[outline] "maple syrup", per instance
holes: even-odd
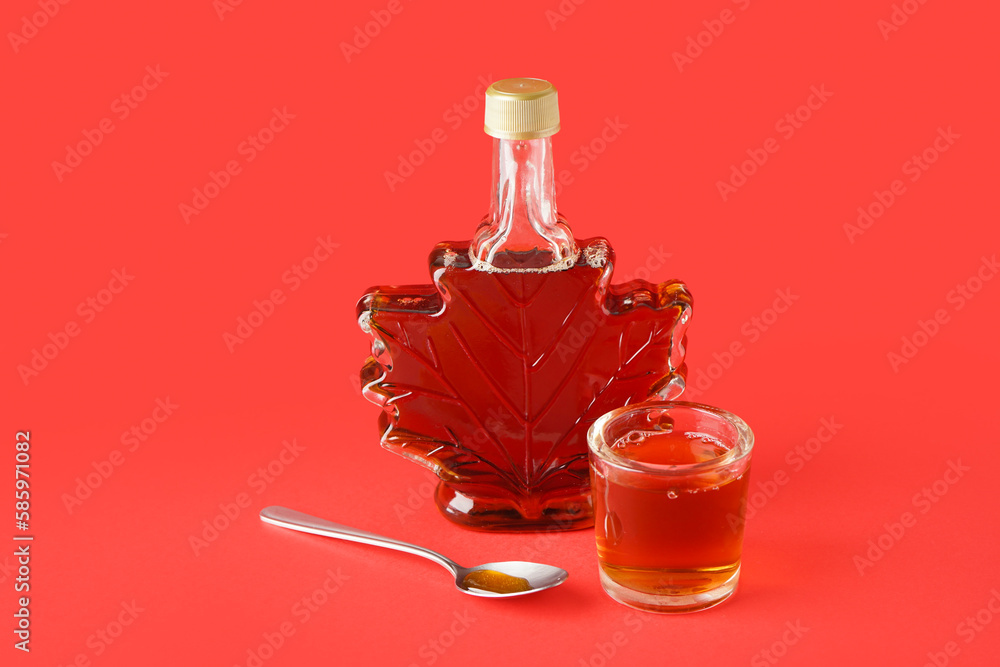
[[[532,587],[527,579],[488,569],[470,571],[463,579],[462,585],[466,588],[501,594],[506,594],[530,591]]]
[[[677,607],[689,611],[717,604],[735,588],[740,568],[752,442],[739,429],[713,428],[707,418],[723,412],[695,404],[669,403],[649,407],[635,406],[614,411],[624,416],[598,421],[593,430],[605,430],[602,442],[594,443],[599,436],[591,432],[593,496],[595,505],[597,550],[603,586],[613,597],[630,605],[662,612]],[[675,423],[680,412],[686,424]],[[642,413],[653,416],[643,424]]]
[[[378,420],[382,446],[432,469],[441,478],[435,500],[446,517],[466,527],[490,530],[574,529],[593,525],[586,433],[595,418],[613,408],[651,398],[674,399],[685,387],[684,342],[693,302],[684,285],[677,281],[655,284],[640,280],[611,285],[615,255],[606,239],[576,240],[555,207],[555,182],[550,137],[559,127],[555,88],[538,79],[513,79],[496,82],[487,93],[487,132],[495,137],[491,207],[471,241],[439,243],[430,255],[430,285],[373,287],[358,303],[359,325],[372,338],[372,354],[362,370],[363,396],[383,408]]]

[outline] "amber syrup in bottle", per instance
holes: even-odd
[[[486,93],[486,132],[493,137],[493,178],[490,207],[470,242],[442,242],[431,251],[429,285],[373,287],[358,303],[359,324],[371,337],[372,353],[361,372],[364,397],[382,407],[378,423],[382,446],[433,470],[441,478],[434,499],[446,518],[474,529],[517,531],[584,528],[593,525],[586,434],[591,422],[608,410],[641,400],[677,398],[684,388],[685,333],[691,314],[691,295],[679,280],[655,284],[640,280],[611,285],[615,254],[605,238],[575,240],[565,219],[556,211],[552,137],[559,129],[557,94],[551,83],[537,79],[507,79],[494,83]]]

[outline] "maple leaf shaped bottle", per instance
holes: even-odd
[[[382,446],[431,469],[440,477],[435,499],[445,517],[474,529],[514,531],[585,528],[592,524],[586,432],[592,421],[608,410],[639,401],[677,398],[684,389],[685,334],[693,303],[685,286],[677,281],[654,284],[641,280],[611,285],[615,254],[604,238],[577,241],[556,209],[551,136],[560,129],[556,89],[544,80],[519,78],[497,81],[486,91],[486,133],[494,137],[492,202],[472,241],[439,243],[430,254],[431,285],[373,287],[358,303],[359,326],[372,337],[372,353],[361,373],[364,397],[383,408],[378,420]]]

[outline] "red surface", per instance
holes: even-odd
[[[8,630],[2,664],[252,665],[265,636],[292,630],[263,664],[507,665],[512,664],[926,664],[990,665],[1000,650],[1000,542],[996,514],[999,281],[982,263],[1000,250],[997,226],[994,5],[907,2],[898,30],[879,32],[894,3],[694,2],[667,8],[587,1],[553,24],[560,3],[407,3],[349,62],[340,47],[388,4],[242,2],[220,16],[210,0],[166,4],[69,2],[33,33],[21,21],[52,1],[11,0],[2,11],[5,150],[0,238],[3,480],[2,610],[14,612],[14,433],[31,430],[31,655],[16,651]],[[558,86],[564,127],[554,142],[557,167],[567,172],[559,201],[579,238],[605,234],[618,252],[620,277],[683,278],[696,298],[688,361],[698,398],[744,416],[758,435],[742,582],[733,600],[687,618],[639,615],[609,600],[599,587],[592,533],[511,536],[470,533],[449,525],[432,506],[426,472],[378,447],[377,408],[361,399],[355,379],[367,350],[353,317],[355,300],[371,284],[425,282],[427,253],[439,240],[468,238],[487,205],[491,144],[481,130],[483,80],[541,75]],[[566,566],[571,578],[557,590],[506,602],[457,594],[438,565],[403,555],[291,533],[259,523],[256,511],[277,503],[434,547],[464,563],[531,558]],[[179,208],[228,164],[235,176],[188,224]],[[101,124],[112,131],[60,181],[52,165]],[[198,553],[189,540],[238,499],[249,506]],[[228,342],[239,322],[278,289],[280,302],[243,343]],[[717,185],[749,152],[765,163],[724,201]],[[113,473],[69,512],[64,499],[111,458]],[[53,337],[66,345],[26,384],[19,372]],[[708,27],[720,33],[680,71],[673,55]],[[430,140],[434,152],[390,186],[384,174]],[[893,203],[853,240],[843,229],[880,198]],[[316,250],[319,237],[338,247],[303,280],[293,268]],[[87,305],[124,268],[129,283],[98,312]],[[331,569],[341,579],[312,611],[300,602],[321,588]],[[947,150],[924,172],[910,161],[936,142]],[[139,442],[124,434],[155,414],[165,420]],[[259,150],[244,141],[272,122],[277,135]],[[150,89],[133,110],[119,99],[145,79]],[[280,456],[286,439],[304,450],[288,450],[277,477],[258,472]],[[869,566],[856,562],[880,541],[890,548]],[[798,128],[781,119],[812,100]],[[891,362],[915,336],[912,360]],[[109,644],[97,633],[122,630]],[[12,46],[9,31],[30,35]]]

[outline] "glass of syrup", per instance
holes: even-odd
[[[647,402],[616,409],[598,418],[588,431],[597,548],[602,586],[613,599],[631,607],[661,613],[691,612],[713,607],[735,592],[739,578],[750,466],[754,435],[745,422],[734,414],[710,406],[684,402]]]

